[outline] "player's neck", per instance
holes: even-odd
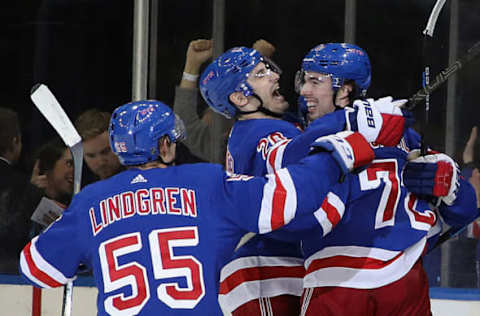
[[[131,167],[134,168],[140,169],[142,170],[146,170],[156,168],[167,168],[168,166],[164,164],[159,161],[153,161],[141,165],[133,166]]]
[[[241,115],[238,119],[238,120],[242,120],[259,119],[281,119],[276,117],[271,116],[259,111],[260,112],[256,112],[248,114]]]

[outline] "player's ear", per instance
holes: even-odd
[[[242,107],[246,105],[248,102],[248,98],[244,96],[242,92],[233,92],[229,97],[230,102],[238,107]]]

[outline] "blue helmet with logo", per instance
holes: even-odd
[[[137,165],[157,160],[159,156],[158,140],[163,136],[167,135],[172,143],[182,140],[185,136],[185,128],[182,120],[175,115],[169,107],[160,101],[152,100],[142,100],[125,104],[115,109],[110,120],[109,129],[110,144],[114,153],[119,157],[120,161],[123,165]]]
[[[311,71],[331,76],[332,82],[332,88],[336,91],[343,85],[345,80],[353,80],[360,90],[360,95],[365,96],[368,88],[371,82],[371,67],[368,55],[363,49],[356,45],[347,43],[327,43],[318,45],[308,52],[302,62],[302,69],[297,76],[296,83],[298,90],[302,83],[304,72]]]
[[[236,47],[229,50],[214,60],[204,71],[201,76],[199,85],[201,94],[208,105],[215,111],[229,118],[234,117],[237,112],[237,108],[229,102],[229,96],[234,92],[241,91],[247,97],[253,94],[253,89],[247,82],[248,75],[255,67],[258,63],[264,61],[263,57],[255,50],[247,47]]]

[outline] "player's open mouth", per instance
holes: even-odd
[[[283,100],[283,97],[281,93],[280,92],[280,86],[277,86],[274,90],[272,94],[273,97],[276,98],[282,98]]]
[[[314,110],[317,105],[317,104],[316,100],[312,99],[306,99],[306,104],[309,111],[312,110]]]

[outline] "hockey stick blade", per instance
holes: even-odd
[[[81,138],[77,131],[56,98],[47,86],[43,84],[36,84],[31,90],[31,98],[33,102],[48,122],[49,122],[71,151],[74,162],[74,195],[80,191],[81,181],[81,176],[83,161],[83,147],[81,142]]]
[[[32,101],[42,114],[57,132],[68,147],[72,147],[77,143],[81,142],[81,138],[68,117],[59,103],[53,94],[46,85],[38,84],[32,88],[31,95]]]
[[[33,102],[42,114],[55,130],[69,148],[72,154],[74,165],[74,176],[73,195],[77,194],[80,190],[83,160],[83,148],[80,136],[56,98],[46,85],[38,84],[31,89],[31,98]],[[73,281],[68,281],[64,288],[62,311],[62,316],[71,316],[73,299]]]
[[[456,73],[460,70],[466,65],[480,56],[480,42],[478,42],[470,48],[464,56],[463,56],[454,63],[440,72],[433,80],[432,82],[421,89],[408,99],[408,102],[404,106],[407,110],[412,110],[420,103],[430,94],[434,91],[438,89],[441,85],[447,81],[449,77]]]

